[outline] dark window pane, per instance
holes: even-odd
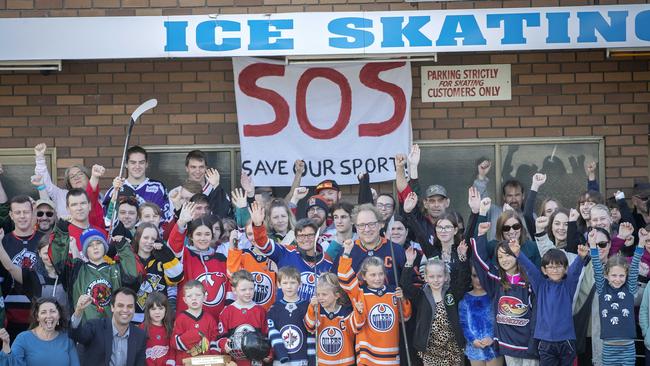
[[[470,212],[467,202],[468,190],[472,185],[477,175],[477,167],[479,162],[486,159],[494,161],[495,155],[494,145],[490,144],[486,146],[421,146],[421,161],[419,167],[419,173],[421,189],[420,199],[424,198],[424,192],[429,185],[436,184],[442,185],[447,191],[451,201],[450,207],[459,212],[466,221]],[[490,183],[488,189],[490,197],[495,197],[495,183],[494,169],[491,170],[488,176]]]
[[[9,199],[17,195],[28,195],[38,200],[39,195],[35,188],[31,183],[31,178],[34,174],[35,163],[32,149],[24,154],[14,154],[1,157],[4,172],[0,177],[2,184]],[[52,166],[52,154],[48,151],[45,156],[46,162],[51,175],[53,171]],[[56,180],[52,177],[55,184]]]
[[[512,179],[516,179],[523,183],[527,192],[530,187],[533,175],[538,172],[545,173],[547,177],[547,181],[540,189],[538,196],[538,206],[547,196],[559,200],[564,207],[575,207],[579,194],[587,189],[587,177],[585,169],[586,163],[593,161],[598,161],[599,151],[598,142],[593,143],[566,143],[502,145],[501,151],[502,171],[502,182]],[[534,212],[538,212],[537,206]]]
[[[184,148],[182,152],[154,151],[155,152],[148,151],[149,159],[149,165],[147,175],[149,177],[163,182],[168,190],[170,190],[182,184],[187,178],[187,174],[185,170],[185,160],[188,150]],[[204,151],[208,157],[207,168],[215,168],[219,171],[220,177],[220,183],[229,194],[232,186],[232,181],[230,161],[230,151]]]

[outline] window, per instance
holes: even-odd
[[[9,149],[0,149],[0,163],[2,164],[4,172],[0,177],[3,186],[9,199],[14,196],[24,194],[32,197],[38,200],[38,193],[35,188],[31,183],[31,178],[34,174],[35,160],[33,148],[11,148]],[[57,170],[52,166],[52,161],[56,161],[56,150],[53,148],[47,148],[45,155],[46,163],[53,182],[57,183]]]
[[[191,145],[193,146],[145,146],[149,156],[149,161],[147,175],[149,177],[163,182],[168,191],[180,185],[188,178],[185,169],[185,158],[188,152],[196,149],[201,150],[208,155],[207,168],[215,168],[219,171],[220,177],[220,183],[229,195],[234,183],[238,185],[239,179],[233,180],[239,173],[239,161],[236,161],[235,152],[240,148],[237,146]]]
[[[584,167],[586,161],[604,162],[604,146],[602,138],[594,137],[586,138],[573,138],[551,139],[540,138],[499,140],[495,139],[448,141],[416,141],[421,147],[421,160],[419,170],[420,184],[423,193],[430,184],[439,184],[445,187],[451,200],[451,206],[459,212],[466,219],[470,213],[467,203],[467,191],[476,177],[478,163],[486,158],[492,161],[492,168],[489,174],[488,194],[496,204],[501,204],[501,185],[509,179],[518,179],[528,192],[533,174],[539,171],[547,174],[547,182],[540,189],[537,205],[545,198],[552,196],[560,201],[566,207],[575,207],[579,193],[585,190],[587,179]],[[601,187],[601,191],[605,193],[604,180],[604,167],[600,164],[597,177]]]

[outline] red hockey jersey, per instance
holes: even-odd
[[[146,366],[174,366],[176,361],[176,353],[175,349],[170,347],[170,337],[168,337],[164,326],[158,326],[151,324],[148,328],[146,347],[145,356]],[[144,330],[144,324],[140,324],[139,327]]]
[[[252,303],[248,306],[244,306],[236,303],[226,306],[220,316],[218,328],[219,335],[216,348],[218,352],[225,354],[225,346],[230,338],[239,328],[244,327],[255,329],[261,332],[264,336],[268,336],[268,326],[266,316],[266,311],[262,306]],[[248,360],[234,360],[239,366],[262,365],[258,362],[252,362]]]
[[[200,355],[217,354],[215,349],[216,345],[215,342],[217,338],[217,321],[207,312],[205,311],[197,318],[185,310],[177,315],[174,326],[171,343],[172,348],[176,351],[176,364],[181,365],[184,358]]]
[[[187,305],[182,301],[184,294],[183,287],[184,283],[190,280],[197,280],[202,283],[206,291],[207,295],[204,301],[204,306],[203,310],[210,314],[215,320],[219,320],[219,316],[225,305],[226,299],[232,299],[231,287],[227,277],[226,259],[224,255],[216,252],[211,248],[203,252],[184,246],[185,238],[185,234],[180,232],[176,224],[170,233],[169,246],[175,254],[183,263],[183,271],[184,275],[183,279],[178,285],[177,315],[187,309]]]

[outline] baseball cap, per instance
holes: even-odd
[[[432,185],[427,188],[426,193],[426,197],[429,197],[437,195],[444,196],[442,197],[448,198],[448,195],[446,190],[443,186],[439,185]]]
[[[332,180],[325,180],[321,182],[316,186],[315,190],[318,194],[321,190],[328,189],[332,189],[337,191],[341,191],[340,190],[339,186],[336,181]]]
[[[54,202],[49,199],[40,199],[36,202],[35,207],[39,207],[41,205],[47,205],[53,209],[54,210],[56,209],[55,206]]]
[[[312,195],[308,200],[308,205],[307,209],[309,210],[313,207],[318,207],[322,208],[325,212],[329,212],[329,209],[324,196],[320,195]]]

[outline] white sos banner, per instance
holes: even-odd
[[[334,179],[340,184],[356,184],[358,173],[368,172],[372,182],[391,180],[395,178],[394,156],[398,153],[407,153],[411,142],[410,107],[412,85],[410,64],[405,62],[379,63],[363,63],[340,65],[301,66],[254,58],[233,58],[235,88],[243,171],[253,175],[257,186],[290,186],[294,176],[293,168],[295,160],[302,159],[307,164],[302,185],[314,185],[325,179]]]

